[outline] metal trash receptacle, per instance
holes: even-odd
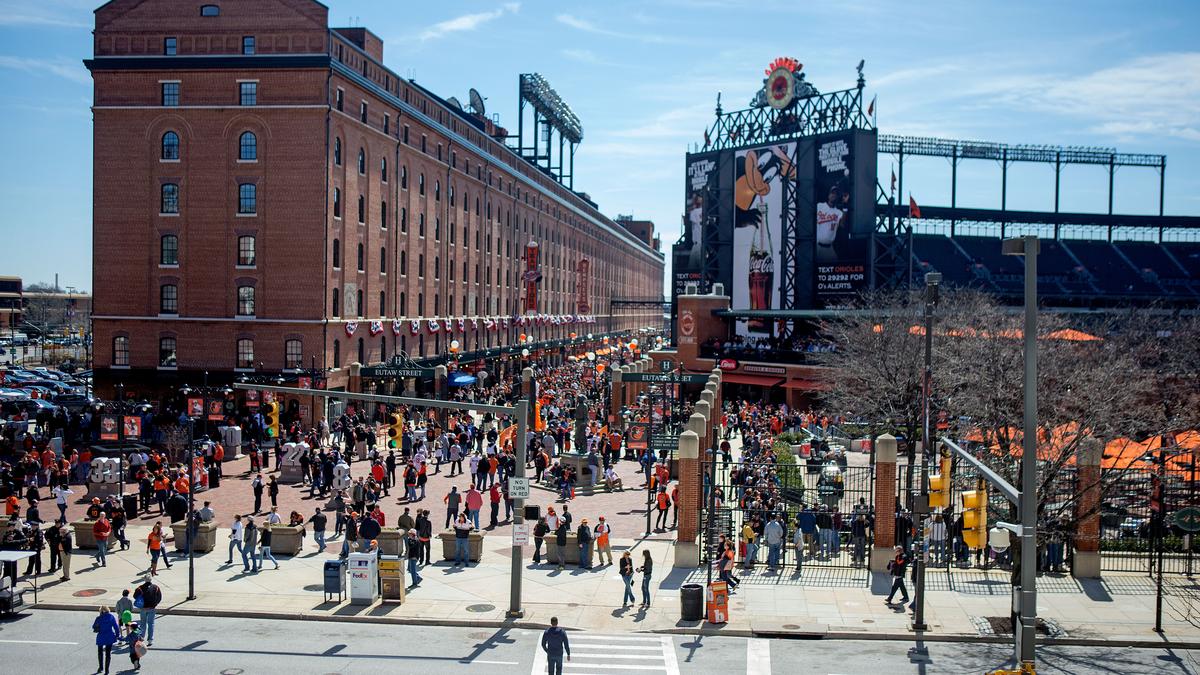
[[[208,469],[208,489],[214,489],[219,487],[221,482],[221,473],[219,468],[215,465]]]
[[[127,521],[132,520],[138,517],[138,496],[135,494],[127,494],[123,496],[122,503],[123,509],[126,514]]]
[[[681,620],[688,621],[701,621],[704,617],[704,590],[703,585],[692,583],[682,585],[680,590],[681,608]]]
[[[325,602],[331,601],[332,596],[336,596],[339,602],[345,599],[347,588],[347,562],[343,560],[326,560],[323,567]]]

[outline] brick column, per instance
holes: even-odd
[[[623,405],[623,375],[626,371],[624,367],[613,369],[610,396],[610,415],[612,415],[615,425],[621,419],[620,412]]]
[[[1072,575],[1081,578],[1099,578],[1101,574],[1101,564],[1099,548],[1100,537],[1101,465],[1103,445],[1099,439],[1089,438],[1082,441],[1077,450],[1077,481],[1076,488],[1080,493],[1075,509],[1076,525],[1072,543],[1075,550],[1072,567]]]
[[[874,542],[871,554],[871,570],[877,572],[886,572],[888,562],[892,559],[896,543],[895,530],[895,513],[897,478],[896,458],[897,450],[897,442],[895,437],[889,434],[883,434],[876,439],[875,462],[876,474],[874,498],[875,521],[874,528]]]
[[[680,435],[677,448],[680,470],[680,506],[675,553],[673,567],[692,568],[698,567],[700,563],[700,550],[697,540],[700,524],[700,511],[698,507],[702,494],[701,485],[699,479],[701,467],[698,436],[689,429]]]

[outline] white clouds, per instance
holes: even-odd
[[[605,28],[585,19],[569,14],[558,14],[555,18],[557,22],[580,31],[607,37],[632,40],[649,43],[661,44],[678,42],[675,40],[662,35],[651,33],[626,33]]]
[[[484,24],[511,13],[517,13],[520,8],[520,3],[514,2],[507,2],[490,11],[463,15],[434,24],[421,32],[418,37],[421,41],[426,41],[440,38],[452,33],[473,31]]]
[[[78,29],[92,29],[91,23],[80,18],[90,18],[90,13],[98,5],[92,0],[42,0],[38,2],[30,2],[26,0],[0,0],[0,26],[29,26]]]
[[[65,58],[47,59],[0,55],[0,68],[12,70],[17,70],[36,75],[49,74],[82,84],[91,84],[91,77],[81,62]]]

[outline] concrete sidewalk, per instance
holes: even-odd
[[[509,601],[510,541],[505,535],[485,538],[483,562],[464,570],[442,562],[422,568],[423,584],[409,592],[405,603],[366,607],[323,601],[322,564],[340,549],[340,538],[324,554],[313,552],[311,537],[298,557],[277,556],[282,568],[243,574],[241,560],[225,566],[226,529],[217,534],[218,550],[195,557],[196,601],[187,601],[187,558],[172,557],[172,570],[161,566],[156,580],[164,592],[163,613],[484,626],[542,626],[556,615],[565,626],[600,632],[648,631],[727,634],[816,636],[861,639],[911,638],[907,612],[884,605],[890,580],[879,574],[869,581],[863,571],[806,566],[801,574],[778,575],[759,570],[741,575],[742,584],[730,600],[731,622],[718,626],[680,620],[680,587],[685,583],[706,583],[706,570],[671,569],[672,541],[615,539],[614,558],[630,548],[639,566],[643,548],[650,551],[655,562],[651,609],[620,609],[623,586],[615,565],[586,570],[526,564],[523,579],[524,619],[509,623],[504,616]],[[1038,614],[1066,632],[1058,641],[1080,644],[1103,643],[1200,647],[1200,629],[1165,613],[1163,637],[1153,632],[1155,602],[1154,585],[1145,575],[1114,575],[1102,580],[1077,580],[1066,576],[1039,579]],[[1011,598],[1006,574],[963,570],[948,577],[943,570],[930,573],[925,612],[931,627],[926,640],[989,640],[979,629],[980,617],[1008,617]],[[109,553],[107,568],[94,567],[86,551],[74,555],[72,581],[60,582],[57,573],[41,575],[40,607],[91,610],[101,604],[114,605],[122,589],[134,587],[147,572],[149,561],[143,544],[148,528],[136,527],[127,533],[136,546],[130,551]],[[1177,590],[1200,594],[1200,586],[1181,577],[1174,582],[1190,586]],[[1171,597],[1169,605],[1186,605],[1184,597]],[[635,575],[635,589],[640,603],[640,575]]]

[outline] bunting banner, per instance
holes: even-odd
[[[492,331],[496,330],[497,326],[497,322],[494,318],[488,317],[484,323],[485,328]]]
[[[506,331],[509,327],[509,321],[507,317],[502,317],[501,320],[501,328]]]
[[[410,321],[410,330],[411,334],[415,335],[419,333],[421,328],[420,325],[420,321],[416,319]]]
[[[352,336],[356,332],[358,325],[358,321],[347,321],[344,327],[345,331],[348,336]]]
[[[398,319],[396,319],[391,322],[391,328],[394,336],[400,336],[402,329],[402,322]]]
[[[462,318],[459,318],[457,323],[459,332],[464,333],[466,332],[466,319]]]
[[[450,334],[453,330],[453,320],[448,317],[444,321],[443,328],[445,333]]]
[[[369,331],[371,336],[375,336],[384,331],[382,321],[376,320],[370,322],[369,327]]]
[[[437,333],[440,329],[440,325],[437,319],[429,319],[427,323],[428,331],[431,333]]]

